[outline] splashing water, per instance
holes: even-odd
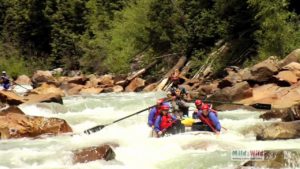
[[[228,129],[222,133],[219,137],[211,134],[187,133],[161,138],[150,138],[150,129],[146,124],[148,113],[147,111],[115,124],[107,127],[96,133],[89,135],[82,134],[84,130],[100,124],[107,124],[115,120],[138,111],[154,104],[157,98],[165,97],[165,93],[122,93],[118,94],[104,94],[92,96],[76,96],[64,98],[64,105],[60,105],[52,103],[21,106],[20,108],[28,115],[33,115],[49,117],[56,117],[64,119],[70,124],[76,134],[72,136],[65,135],[40,139],[32,139],[26,138],[0,141],[0,169],[13,168],[64,169],[92,168],[115,169],[174,169],[225,168],[234,168],[242,163],[239,161],[231,161],[231,150],[238,149],[294,149],[300,147],[300,140],[262,141],[256,141],[255,136],[249,129],[254,126],[263,122],[259,117],[260,112],[253,112],[241,110],[218,112],[221,124]],[[100,145],[107,142],[118,144],[118,147],[114,148],[116,155],[116,159],[111,161],[98,160],[82,164],[72,164],[72,150],[88,147]]]

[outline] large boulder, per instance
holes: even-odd
[[[149,92],[154,91],[157,86],[157,83],[153,83],[148,85],[142,90],[145,92]]]
[[[85,148],[80,150],[73,151],[74,155],[73,156],[73,163],[84,163],[97,160],[105,160],[107,161],[115,159],[115,154],[111,147],[108,145],[101,145],[101,146]]]
[[[30,78],[26,75],[22,75],[18,76],[18,77],[15,81],[16,84],[21,85],[32,85],[32,82]]]
[[[272,78],[273,75],[279,71],[279,66],[277,61],[276,58],[271,57],[266,60],[257,64],[250,68],[242,69],[244,70],[239,71],[240,76],[241,74],[242,80],[243,80],[259,82],[265,82]]]
[[[84,76],[73,76],[75,77],[70,77],[65,79],[64,81],[68,83],[72,83],[80,85],[85,85],[88,80],[88,78]]]
[[[25,114],[21,109],[16,106],[8,106],[7,108],[3,109],[1,109],[0,114],[0,116],[4,116],[8,114],[9,113],[23,114],[24,115]]]
[[[115,85],[113,88],[113,92],[116,93],[123,92],[124,90],[124,88],[123,87],[119,85]]]
[[[112,87],[114,85],[114,81],[112,76],[110,75],[104,75],[100,77],[99,78],[98,84],[102,85],[104,87]]]
[[[103,88],[97,87],[98,88],[94,87],[89,87],[91,88],[84,88],[80,90],[80,94],[98,94],[102,92],[103,90]]]
[[[252,89],[247,82],[243,81],[245,82],[238,83],[235,85],[231,87],[226,87],[222,89],[215,92],[210,98],[211,100],[228,101],[230,102],[233,101],[244,99],[252,96]]]
[[[244,163],[239,169],[248,168],[268,168],[272,169],[291,168],[299,168],[300,166],[300,162],[299,160],[300,156],[300,152],[296,150],[268,150],[263,152],[263,159],[255,160],[250,160]]]
[[[85,86],[83,85],[79,85],[71,83],[66,83],[68,84],[63,84],[61,88],[69,95],[77,95],[81,93],[79,92],[83,89],[84,89]]]
[[[297,82],[299,78],[294,72],[287,70],[283,71],[281,71],[276,75],[274,75],[274,77],[281,81],[285,81],[291,85],[297,83]]]
[[[20,114],[12,113],[8,113],[8,114],[4,116],[0,116],[0,133],[1,139],[19,138],[26,137],[35,137],[44,134],[56,135],[58,134],[72,132],[72,131],[71,127],[67,124],[65,120],[60,119],[56,118],[47,118],[35,116],[29,116]]]
[[[37,88],[36,88],[32,90],[31,91],[29,94],[40,94],[44,95],[49,94],[54,94],[62,96],[62,97],[66,95],[65,94],[63,90],[59,88],[52,84],[42,83],[42,85]]]
[[[218,87],[218,88],[222,89],[223,88],[232,86],[236,84],[237,83],[243,82],[242,81],[242,76],[240,74],[233,71],[227,71],[228,73],[228,75],[219,82]]]
[[[218,87],[219,82],[212,82],[214,83],[200,85],[195,91],[199,92],[201,96],[202,95],[204,96],[212,94],[220,90]]]
[[[36,84],[42,83],[43,82],[47,82],[51,83],[52,81],[52,83],[55,82],[55,79],[52,75],[51,71],[46,71],[38,70],[33,74],[32,78],[32,82]]]
[[[44,102],[48,103],[52,102],[56,103],[63,104],[63,100],[61,95],[53,93],[50,93],[46,94],[31,94],[25,97],[26,102],[24,103],[29,104]]]
[[[271,110],[261,115],[260,114],[260,118],[263,118],[265,120],[276,119],[280,118],[283,121],[289,121],[300,120],[300,104],[285,108],[274,108]]]
[[[292,139],[299,138],[300,136],[300,121],[294,121],[290,122],[276,122],[268,124],[265,124],[257,134],[256,138],[258,139],[256,140],[269,140],[288,139]]]
[[[137,78],[133,79],[130,83],[125,89],[126,92],[133,92],[137,91],[141,88],[145,86],[145,80],[144,80],[140,78]]]
[[[282,70],[289,70],[295,72],[298,76],[298,74],[300,71],[300,63],[296,62],[292,62],[286,65],[287,66],[282,67]]]
[[[20,96],[15,93],[14,92],[1,90],[0,93],[0,100],[2,103],[6,103],[10,105],[18,105],[23,103],[26,101],[23,99],[24,98]]]
[[[279,62],[280,67],[284,67],[285,66],[292,62],[300,62],[300,49],[297,49],[293,51],[287,56],[285,58]]]
[[[264,103],[268,104],[272,104],[273,109],[274,108],[287,108],[296,104],[299,103],[300,97],[300,82],[298,82],[289,87],[280,87],[275,84],[268,84],[260,86],[254,87],[253,90],[253,96],[249,98],[245,99],[239,102],[245,104]]]

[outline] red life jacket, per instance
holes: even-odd
[[[201,112],[201,114],[199,118],[201,121],[202,122],[210,127],[213,132],[214,132],[218,131],[216,130],[214,124],[208,116],[204,116]]]
[[[161,121],[160,128],[161,130],[166,129],[172,126],[173,120],[172,122],[172,118],[170,114],[165,115],[161,116]]]

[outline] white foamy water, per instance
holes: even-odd
[[[22,106],[21,108],[26,114],[49,117],[56,117],[64,119],[70,124],[76,134],[72,136],[65,135],[40,139],[26,139],[4,140],[0,141],[0,169],[5,168],[26,168],[49,169],[84,169],[88,168],[95,169],[177,169],[226,168],[234,168],[242,162],[231,160],[231,150],[238,149],[294,149],[300,147],[300,140],[260,141],[255,141],[255,136],[250,129],[256,125],[264,122],[258,118],[261,112],[253,112],[242,110],[219,112],[220,121],[227,130],[218,137],[212,134],[203,134],[195,133],[191,134],[185,133],[158,139],[149,137],[150,132],[150,128],[146,125],[148,113],[147,111],[120,122],[106,127],[99,132],[88,135],[83,134],[84,130],[100,124],[107,124],[115,120],[138,111],[154,104],[157,98],[164,97],[164,93],[123,93],[119,94],[103,94],[96,96],[77,96],[64,98],[64,106],[53,104],[42,104]],[[114,143],[120,145],[114,149],[116,156],[116,160],[108,161],[99,160],[82,164],[72,164],[72,150],[93,146],[100,145],[104,143]]]

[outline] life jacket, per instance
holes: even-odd
[[[158,107],[156,107],[156,111],[153,119],[153,125],[155,121],[160,114],[161,113],[161,109],[160,106]]]
[[[161,121],[160,128],[161,130],[166,129],[172,126],[173,122],[172,118],[170,114],[166,114],[168,115],[162,115],[161,117]]]
[[[4,84],[8,84],[9,82],[9,78],[6,76],[1,76],[1,78]]]
[[[217,130],[216,131],[215,126],[211,119],[210,120],[209,116],[205,116],[201,113],[200,117],[199,118],[201,121],[202,122],[210,127],[213,132],[216,132]],[[214,111],[211,111],[208,113],[212,112]]]

